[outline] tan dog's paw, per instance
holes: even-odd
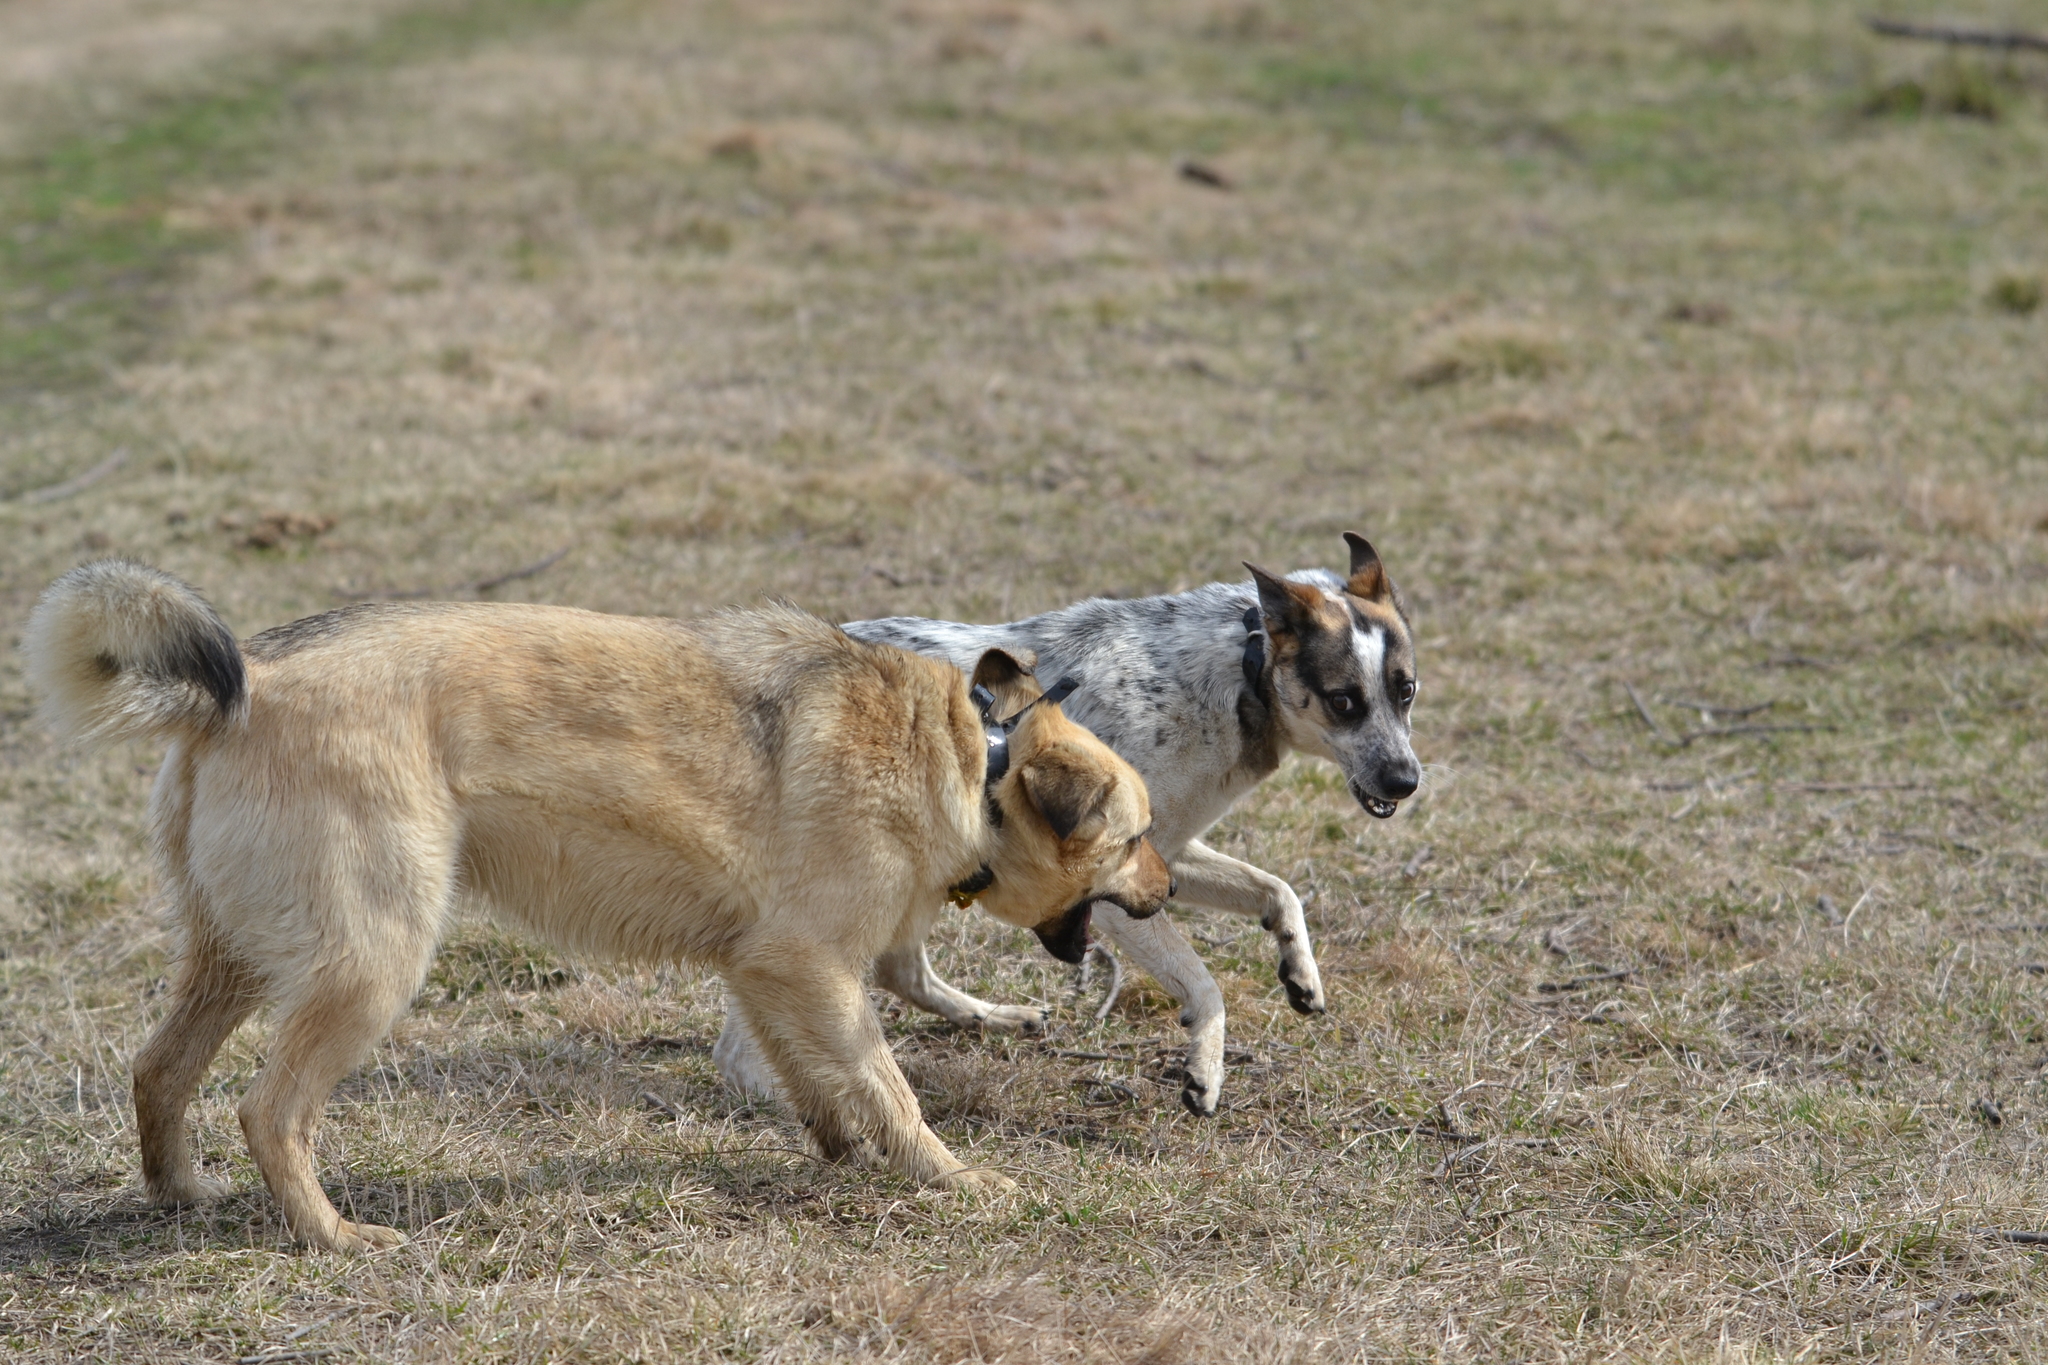
[[[157,1186],[145,1186],[145,1196],[156,1207],[170,1209],[205,1203],[224,1197],[230,1191],[227,1182],[187,1172],[182,1180]]]
[[[940,1187],[951,1191],[988,1192],[1016,1189],[1017,1182],[998,1171],[987,1168],[963,1168],[945,1176],[939,1183]]]
[[[404,1245],[408,1239],[400,1231],[389,1227],[366,1223],[354,1223],[340,1219],[329,1241],[320,1244],[320,1249],[359,1254],[372,1253],[391,1249]]]

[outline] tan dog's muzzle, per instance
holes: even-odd
[[[1138,854],[1114,884],[1105,888],[1059,915],[1033,928],[1046,950],[1058,960],[1078,965],[1087,953],[1093,904],[1099,901],[1110,903],[1134,918],[1147,918],[1161,911],[1178,887],[1165,861],[1148,838],[1142,840]]]
[[[1149,838],[1141,839],[1139,852],[1130,871],[1131,886],[1127,887],[1114,887],[1098,898],[1115,904],[1133,918],[1143,919],[1159,912],[1176,893],[1177,885],[1170,869]]]

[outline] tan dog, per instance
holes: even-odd
[[[267,999],[279,1005],[275,1040],[239,1112],[252,1153],[294,1234],[317,1247],[357,1250],[400,1244],[396,1230],[342,1220],[315,1178],[310,1142],[331,1089],[381,1039],[418,991],[460,894],[473,897],[516,926],[576,952],[646,961],[691,960],[722,972],[820,1153],[840,1159],[871,1141],[889,1167],[917,1181],[953,1186],[1003,1180],[963,1166],[926,1126],[863,991],[862,974],[880,953],[921,943],[950,889],[1010,923],[1050,931],[1092,899],[1110,899],[1137,916],[1157,912],[1172,890],[1167,868],[1148,842],[1149,802],[1138,774],[1052,704],[1031,705],[1010,737],[1008,773],[984,791],[991,739],[957,669],[892,647],[866,644],[793,609],[736,611],[685,624],[528,605],[354,606],[267,631],[241,644],[193,588],[144,566],[108,560],[66,573],[40,600],[26,635],[31,679],[57,732],[90,741],[149,735],[170,743],[150,804],[155,855],[184,947],[171,1007],[133,1064],[144,1183],[154,1201],[173,1206],[215,1193],[191,1169],[183,1115],[209,1061],[236,1024]],[[1012,656],[991,650],[976,675],[1012,713],[1040,694]]]

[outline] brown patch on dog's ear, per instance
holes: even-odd
[[[1280,578],[1247,562],[1245,566],[1252,574],[1258,589],[1261,611],[1269,627],[1298,636],[1307,633],[1312,624],[1313,615],[1325,600],[1315,588]]]
[[[1104,811],[1110,791],[1110,778],[1097,767],[1082,765],[1052,757],[1025,765],[1018,774],[1029,798],[1063,844],[1085,828],[1091,833],[1107,823]]]
[[[978,661],[972,675],[972,685],[986,686],[998,699],[997,718],[1012,716],[1042,693],[1031,670],[1036,658],[1030,651],[1020,651],[1026,659],[1019,659],[1018,653],[998,648],[986,650]]]
[[[1394,589],[1384,569],[1381,559],[1369,541],[1354,532],[1344,532],[1344,538],[1351,551],[1350,573],[1346,586],[1346,592],[1363,600],[1390,604],[1394,597]]]

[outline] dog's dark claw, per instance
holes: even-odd
[[[1197,1083],[1190,1082],[1183,1087],[1181,1098],[1184,1107],[1196,1117],[1213,1117],[1215,1111],[1213,1104],[1207,1102],[1207,1088]]]
[[[1320,1014],[1326,1012],[1325,1005],[1315,1000],[1312,992],[1295,981],[1283,976],[1280,981],[1286,989],[1291,1007],[1298,1013],[1306,1015]]]

